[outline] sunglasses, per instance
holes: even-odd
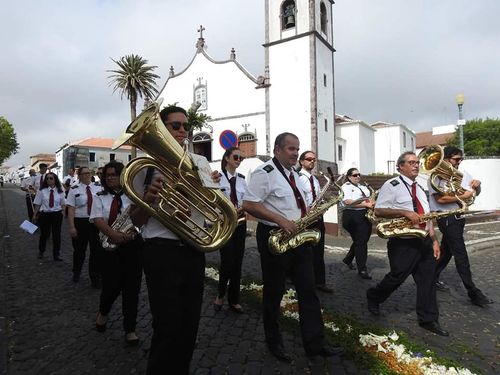
[[[350,176],[354,177],[358,177],[362,176],[358,173],[359,174],[353,174]]]
[[[232,155],[234,161],[243,161],[245,158],[239,155]]]
[[[305,158],[304,160],[311,162],[315,162],[316,160],[316,158]]]
[[[172,121],[174,122],[166,122],[165,125],[171,125],[171,126],[174,131],[178,131],[183,125],[184,130],[188,132],[190,131],[191,127],[191,125],[190,124],[186,122],[182,123],[177,121]]]
[[[454,157],[452,158],[451,159],[451,160],[455,160],[455,161],[459,162],[463,161],[463,158],[461,157]]]

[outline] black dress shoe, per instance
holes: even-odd
[[[333,289],[327,286],[325,285],[327,284],[318,284],[317,286],[316,284],[316,289],[323,292],[328,293],[333,293]]]
[[[125,341],[128,345],[133,346],[134,346],[138,345],[140,340],[139,339],[135,334],[135,332],[130,332],[125,335]]]
[[[307,356],[311,357],[314,356],[330,357],[338,355],[340,355],[344,352],[343,348],[339,347],[326,347],[326,346],[317,351],[306,351]]]
[[[292,362],[292,358],[286,354],[283,347],[281,346],[269,346],[269,350],[273,356],[277,358],[279,360],[286,363],[290,363]]]
[[[96,323],[95,323],[97,331],[102,333],[106,331],[107,325],[107,317],[105,320],[104,324],[99,324],[97,321],[99,317],[104,317],[99,313],[98,312],[96,319]]]
[[[470,294],[471,303],[473,304],[484,308],[486,305],[494,303],[493,302],[493,300],[492,300],[487,297],[481,292],[477,292],[474,294]]]
[[[356,266],[351,262],[348,262],[344,259],[342,262],[351,270],[356,270]]]
[[[449,287],[443,282],[438,280],[435,284],[436,290],[444,292],[449,291]]]
[[[380,314],[379,303],[367,298],[367,306],[368,310],[371,314],[375,316],[379,316]]]
[[[367,270],[361,270],[363,271],[359,271],[358,275],[363,279],[370,280],[373,278],[368,274]]]
[[[234,305],[229,305],[229,309],[234,312],[238,314],[241,314],[245,311],[241,308],[243,307],[237,307]]]
[[[438,335],[443,336],[449,336],[449,332],[441,328],[438,322],[435,321],[433,322],[419,323],[420,327],[421,327]]]

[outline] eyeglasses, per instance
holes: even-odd
[[[243,161],[245,158],[240,155],[231,155],[233,156],[233,160],[236,161]]]
[[[358,177],[362,176],[358,173],[359,174],[351,174],[351,177]]]
[[[116,177],[119,175],[112,173],[114,174],[109,173],[107,175],[106,173],[106,178],[111,178]]]
[[[419,161],[412,160],[408,161],[404,161],[411,166],[420,165],[420,162]]]
[[[174,122],[166,122],[165,125],[171,125],[171,126],[174,131],[178,131],[183,125],[184,130],[188,132],[190,131],[191,127],[191,125],[190,124],[186,122],[182,123],[177,121],[172,121]]]
[[[316,158],[304,158],[304,160],[311,162],[315,162],[316,160]]]
[[[463,161],[463,157],[454,157],[449,159],[459,162]]]
[[[54,180],[54,177],[46,177],[46,180]]]

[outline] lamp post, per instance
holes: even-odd
[[[457,94],[455,98],[456,103],[458,107],[459,114],[459,118],[457,123],[459,130],[459,147],[462,151],[464,156],[465,154],[464,146],[463,131],[463,125],[465,125],[465,120],[463,120],[463,106],[465,99],[464,95],[462,94]]]

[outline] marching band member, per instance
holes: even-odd
[[[387,243],[390,271],[377,286],[367,289],[367,304],[369,312],[376,316],[380,315],[379,304],[383,302],[412,274],[417,290],[416,309],[419,325],[423,328],[441,336],[448,336],[449,334],[446,330],[442,329],[438,322],[439,312],[436,298],[435,277],[436,261],[440,256],[440,248],[431,221],[422,225],[430,234],[425,238],[405,237],[390,237]],[[413,152],[405,152],[398,157],[397,166],[400,176],[390,179],[384,183],[380,190],[375,206],[375,216],[389,219],[405,217],[409,220],[418,228],[420,216],[429,213],[429,206],[425,192],[415,181],[419,171],[419,160]]]
[[[33,209],[34,211],[33,202],[36,193],[35,188],[35,180],[36,172],[34,169],[30,169],[29,173],[29,177],[24,178],[21,182],[21,190],[26,192],[25,198],[29,221],[33,221]]]
[[[174,233],[167,228],[141,207],[137,207],[132,214],[132,219],[135,225],[141,228],[141,234],[144,239],[143,252],[144,269],[151,311],[153,318],[153,334],[148,361],[147,374],[188,374],[190,364],[196,341],[203,297],[205,266],[205,257],[204,253],[185,243]],[[187,113],[183,108],[175,106],[167,106],[160,113],[161,119],[166,128],[176,141],[182,146],[189,135],[190,125],[187,121]],[[133,186],[143,186],[145,191],[143,200],[147,203],[154,204],[158,201],[165,177],[153,168],[137,173]],[[208,160],[202,156],[189,153],[200,174],[207,175],[217,184],[220,180],[219,171],[211,172]]]
[[[40,163],[39,166],[39,171],[35,176],[34,181],[34,185],[35,191],[38,191],[41,187],[42,184],[44,180],[44,177],[47,172],[47,168],[48,168],[47,164],[43,163]]]
[[[102,250],[102,288],[100,298],[99,311],[96,318],[96,328],[100,333],[105,331],[109,313],[114,302],[121,292],[122,300],[123,326],[125,333],[125,341],[132,346],[140,342],[135,332],[139,295],[142,278],[142,259],[141,255],[142,241],[140,237],[134,238],[133,234],[121,232],[112,228],[113,223],[127,208],[132,203],[123,192],[120,183],[120,175],[124,167],[122,163],[116,162],[110,162],[104,166],[102,184],[103,190],[97,193],[93,200],[90,221],[98,228],[100,232],[107,236],[112,244],[117,245],[116,249],[107,251]],[[82,173],[80,173],[80,181],[84,180]]]
[[[100,272],[102,251],[99,246],[98,231],[96,227],[89,222],[89,218],[93,201],[95,195],[100,189],[91,184],[91,175],[88,167],[82,167],[78,169],[79,182],[70,188],[67,198],[69,232],[72,238],[73,251],[73,282],[78,282],[80,279],[81,270],[85,261],[87,245],[89,245],[90,250],[89,261],[89,275],[92,287],[98,288],[100,284]]]
[[[286,354],[279,326],[280,305],[285,289],[285,273],[290,272],[298,297],[301,330],[303,345],[307,355],[328,357],[341,353],[341,348],[329,348],[324,346],[324,329],[319,300],[315,291],[312,248],[306,244],[277,255],[270,253],[268,242],[271,230],[280,228],[291,234],[298,230],[295,221],[306,215],[307,211],[302,184],[298,182],[299,176],[293,167],[298,161],[299,139],[293,133],[283,133],[277,136],[274,146],[274,158],[256,168],[252,175],[243,199],[243,208],[258,220],[256,237],[261,260],[263,283],[263,317],[266,342],[271,353],[280,361],[291,362],[291,358]]]
[[[468,293],[469,298],[473,304],[483,307],[494,302],[485,296],[479,288],[473,283],[468,254],[465,246],[463,234],[465,223],[465,218],[458,215],[453,215],[437,219],[438,226],[442,234],[441,247],[441,257],[438,262],[436,268],[436,288],[441,291],[449,289],[439,278],[441,273],[446,267],[454,255],[456,268]],[[468,173],[464,171],[461,185],[466,191],[457,197],[453,195],[446,195],[438,193],[432,186],[429,180],[430,206],[432,211],[449,211],[457,208],[457,204],[460,205],[459,199],[464,200],[469,199],[474,193],[479,194],[481,190],[481,182],[472,178]],[[457,170],[463,158],[463,154],[461,150],[452,146],[448,146],[443,149],[444,155],[443,159],[448,162]],[[446,181],[438,177],[438,185],[443,186]]]
[[[304,190],[306,194],[306,200],[309,207],[315,202],[321,191],[320,185],[318,179],[312,175],[316,160],[316,155],[311,151],[305,151],[299,156],[299,161],[301,168],[299,172],[300,179],[303,185]],[[313,263],[315,279],[316,289],[328,293],[332,293],[334,290],[326,285],[324,253],[325,237],[325,227],[323,217],[322,215],[319,220],[314,224],[314,228],[316,228],[320,231],[321,235],[320,241],[313,248]]]
[[[37,192],[33,203],[34,207],[33,222],[39,225],[40,229],[39,248],[39,259],[43,258],[43,255],[46,249],[46,243],[50,234],[52,235],[53,249],[53,257],[54,261],[63,261],[60,257],[61,237],[61,230],[63,215],[63,211],[65,207],[65,201],[64,192],[56,174],[49,172],[44,175],[40,188]]]
[[[244,217],[244,212],[241,207],[243,202],[242,198],[246,188],[245,176],[236,172],[243,158],[238,147],[233,147],[226,150],[221,161],[221,169],[222,171],[220,185],[222,190],[235,206],[239,213],[239,224],[228,243],[220,250],[220,271],[218,289],[218,294],[213,306],[216,311],[220,311],[224,301],[224,297],[227,289],[229,308],[233,311],[239,313],[243,312],[240,302],[240,288],[241,270],[245,246],[246,229],[247,227]]]
[[[357,268],[351,263],[355,257],[359,276],[363,279],[371,279],[366,267],[367,257],[367,244],[370,238],[372,228],[372,224],[366,217],[367,209],[373,207],[374,202],[370,200],[370,192],[368,188],[360,184],[361,174],[357,168],[350,168],[346,174],[346,180],[342,187],[344,194],[344,198],[343,202],[345,206],[342,217],[342,224],[345,230],[349,232],[353,242],[348,253],[342,261],[352,270]],[[367,198],[366,199],[354,205],[350,205],[354,202],[363,198]]]

